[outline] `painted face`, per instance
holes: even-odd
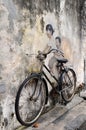
[[[58,39],[56,39],[56,45],[58,49],[60,47],[60,43]]]
[[[50,38],[52,37],[52,32],[49,30],[47,30],[46,33],[49,39]]]

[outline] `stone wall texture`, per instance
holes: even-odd
[[[35,58],[35,53],[36,55],[38,50],[43,50],[47,43],[47,39],[45,29],[46,24],[50,24],[49,23],[53,25],[55,30],[55,35],[60,36],[62,40],[62,47],[65,54],[65,57],[68,58],[70,63],[74,69],[77,75],[77,84],[84,82],[84,62],[86,58],[86,54],[85,56],[86,50],[86,0],[0,0],[0,91],[5,93],[6,96],[10,95],[15,97],[16,91],[17,90],[19,85],[24,79],[28,74],[29,72],[34,71],[38,71],[39,67],[38,63]]]

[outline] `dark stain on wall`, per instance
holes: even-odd
[[[38,16],[42,15],[44,10],[48,12],[53,12],[54,11],[56,15],[60,16],[59,15],[60,7],[60,0],[16,0],[14,1],[19,7],[21,11],[23,8],[24,8],[28,10],[29,10],[30,13],[28,17],[29,17],[30,21],[29,19],[31,27],[32,28],[33,27],[36,20],[36,15],[40,15]],[[43,31],[43,28],[42,29]]]
[[[45,25],[43,18],[43,16],[40,21],[41,27],[42,32],[44,32],[44,23]]]
[[[30,25],[32,29],[36,21],[36,15],[40,15],[38,16],[42,15],[44,10],[47,12],[53,12],[53,10],[55,14],[58,20],[59,20],[60,5],[61,1],[62,0],[14,0],[14,1],[19,7],[21,11],[24,8],[28,10],[29,10],[30,14],[28,14]],[[86,32],[86,3],[85,5],[86,0],[65,0],[65,9],[67,17],[70,17],[70,21],[72,21],[72,24],[75,25],[75,24],[74,20],[75,22],[77,18],[77,20],[79,25],[79,29],[78,33],[80,37],[83,37],[81,36],[85,34],[81,34]],[[41,19],[42,30],[43,32],[43,25],[44,27],[43,19]],[[75,15],[73,14],[76,14],[76,18],[75,16],[76,19],[75,20],[74,17]]]
[[[86,0],[84,0],[81,7],[81,26],[82,38],[86,37]]]

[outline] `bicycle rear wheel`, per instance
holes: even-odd
[[[46,90],[45,85],[43,81],[44,80],[39,79],[39,77],[37,76],[33,76],[33,75],[31,76],[24,81],[19,88],[19,90],[18,90],[15,102],[15,110],[16,116],[18,120],[22,125],[27,126],[31,126],[40,116],[42,112],[45,105],[46,99]]]
[[[65,102],[66,103],[70,102],[72,99],[75,93],[76,83],[76,76],[74,71],[72,71],[74,70],[69,68],[68,70],[63,72],[61,79],[61,93],[62,97]]]

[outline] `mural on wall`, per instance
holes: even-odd
[[[53,25],[55,31],[54,35],[56,36],[60,36],[62,40],[62,48],[64,52],[66,58],[68,58],[69,62],[72,66],[76,72],[77,76],[77,85],[80,83],[84,82],[84,72],[83,70],[84,66],[84,62],[86,47],[85,48],[86,38],[86,30],[85,26],[86,22],[86,0],[76,0],[78,1],[72,0],[37,0],[0,0],[0,91],[13,96],[15,97],[16,91],[19,85],[24,79],[28,74],[29,72],[33,71],[37,71],[39,70],[39,66],[37,60],[36,62],[35,53],[36,55],[38,50],[43,50],[45,47],[47,43],[48,38],[47,40],[46,34],[45,27],[48,23]]]

